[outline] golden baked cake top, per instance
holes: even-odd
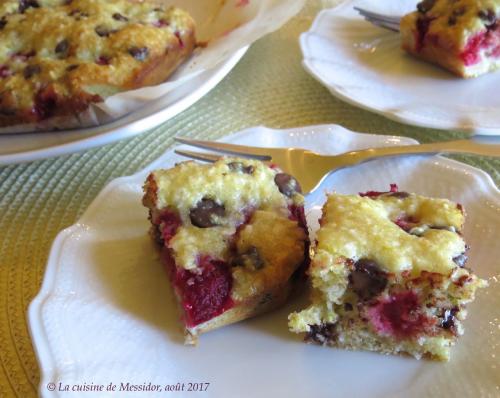
[[[57,108],[67,108],[76,112],[84,109],[89,102],[95,102],[117,92],[162,82],[183,57],[174,54],[188,55],[194,45],[194,22],[187,13],[176,8],[165,9],[150,1],[114,0],[22,0],[18,1],[3,1],[0,6],[0,117],[16,117],[24,121],[36,121],[61,113]],[[173,60],[169,63],[165,61],[168,56]]]
[[[446,274],[458,265],[452,260],[465,252],[465,244],[462,238],[457,232],[461,231],[464,218],[461,208],[449,200],[428,198],[414,194],[399,192],[392,192],[371,197],[367,196],[333,194],[329,196],[325,208],[325,213],[321,221],[321,227],[317,235],[318,244],[313,265],[326,269],[336,266],[339,257],[356,261],[362,258],[369,258],[380,264],[386,272],[396,273],[410,271],[415,274],[425,271]]]
[[[181,163],[170,169],[154,171],[147,180],[145,202],[146,206],[154,209],[153,220],[166,210],[174,210],[179,219],[180,225],[169,244],[178,265],[187,269],[196,269],[199,253],[203,253],[215,258],[226,258],[229,250],[228,241],[236,232],[237,227],[245,222],[248,217],[255,212],[255,218],[270,225],[279,221],[277,217],[288,222],[293,206],[303,206],[303,197],[299,192],[300,188],[293,178],[259,161],[224,158],[211,165],[204,165],[191,161]],[[262,212],[272,212],[272,215]]]

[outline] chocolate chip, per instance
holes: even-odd
[[[32,77],[32,76],[41,72],[41,67],[38,65],[30,65],[26,66],[23,72],[25,79],[28,79]]]
[[[244,253],[238,254],[231,262],[231,266],[243,266],[252,269],[258,270],[263,268],[265,264],[257,248],[252,246]]]
[[[72,71],[78,68],[79,65],[75,64],[73,64],[69,65],[66,69],[67,72]]]
[[[19,3],[19,12],[22,13],[29,8],[39,8],[40,6],[37,0],[20,0]]]
[[[436,2],[436,0],[424,0],[417,4],[417,10],[422,13],[425,13],[431,10],[435,4]]]
[[[89,15],[88,13],[84,12],[79,9],[72,9],[68,14],[68,16],[72,16],[73,17],[77,20],[88,17]]]
[[[296,179],[290,175],[285,173],[277,173],[274,179],[275,184],[277,185],[280,192],[286,196],[291,197],[297,192],[301,192],[301,188],[300,185]]]
[[[112,18],[118,21],[120,21],[127,22],[129,19],[123,15],[119,13],[114,13],[112,16]]]
[[[240,162],[231,162],[227,164],[227,165],[231,171],[236,172],[248,174],[253,174],[254,170],[254,166],[250,165],[245,167],[244,163]]]
[[[310,331],[306,335],[305,340],[308,342],[314,342],[323,345],[331,344],[335,342],[337,338],[337,334],[335,330],[335,324],[327,323],[328,324],[316,325],[310,325]]]
[[[66,54],[67,51],[69,47],[69,43],[67,39],[64,39],[57,44],[55,48],[55,53],[58,54]]]
[[[455,329],[455,322],[456,320],[455,315],[458,313],[459,309],[458,307],[454,307],[450,309],[446,309],[443,314],[442,317],[441,327],[444,329],[450,330],[451,329]]]
[[[464,253],[462,253],[462,254],[452,259],[459,267],[463,268],[466,264],[468,260],[468,256]]]
[[[206,228],[215,226],[219,224],[218,219],[225,216],[225,207],[219,204],[213,200],[208,198],[204,198],[198,202],[196,206],[190,210],[190,219],[192,224],[200,228]]]
[[[352,311],[353,309],[353,305],[350,303],[346,302],[345,304],[344,302],[344,310],[347,311]]]
[[[117,30],[113,30],[109,29],[102,25],[98,25],[95,29],[96,34],[101,37],[107,37],[111,34],[117,32]]]
[[[494,10],[490,9],[486,9],[488,10],[480,10],[478,14],[479,18],[484,21],[486,26],[489,27],[495,24],[497,19]]]
[[[149,49],[146,47],[131,47],[128,51],[131,56],[133,56],[136,60],[143,61],[146,59],[149,53]]]
[[[1,30],[6,26],[7,22],[7,20],[5,16],[4,15],[1,19],[0,17],[0,30]]]
[[[381,270],[375,261],[367,259],[359,259],[354,265],[354,270],[348,275],[349,283],[354,291],[358,296],[361,301],[367,301],[379,295],[385,288],[388,282],[386,273]]]
[[[455,25],[457,22],[457,17],[455,16],[450,16],[448,20],[448,25],[451,26]]]

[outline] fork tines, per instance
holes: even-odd
[[[240,157],[246,157],[266,161],[271,160],[271,156],[267,153],[269,149],[231,144],[219,142],[202,140],[198,140],[181,137],[175,137],[175,140],[183,144],[196,147],[207,150],[211,150]],[[175,152],[180,155],[203,161],[214,162],[218,160],[222,155],[214,153],[189,151],[187,150],[176,149]]]
[[[377,26],[391,30],[399,33],[400,16],[391,16],[378,13],[371,11],[358,7],[354,7],[355,10],[369,22]]]

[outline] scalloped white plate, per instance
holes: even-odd
[[[298,397],[339,397],[350,396],[383,397],[398,396],[403,390],[406,397],[443,396],[477,397],[498,395],[498,366],[500,334],[498,317],[500,264],[500,245],[496,242],[500,223],[500,194],[487,174],[469,166],[439,157],[414,156],[372,161],[354,168],[339,171],[327,178],[318,192],[307,197],[307,215],[311,228],[315,230],[325,190],[352,193],[373,189],[383,190],[396,181],[402,190],[455,199],[464,204],[469,214],[464,236],[471,243],[470,262],[480,276],[489,279],[490,287],[480,292],[476,301],[470,307],[470,316],[465,325],[466,333],[453,352],[451,362],[446,364],[364,352],[351,352],[303,344],[300,337],[287,331],[287,314],[305,305],[304,298],[292,301],[281,310],[217,330],[202,336],[197,348],[184,346],[169,283],[148,234],[147,210],[141,205],[141,186],[150,170],[160,167],[169,167],[182,159],[170,151],[136,175],[115,179],[100,193],[78,222],[58,235],[50,253],[42,289],[29,307],[29,325],[41,371],[40,395],[45,398],[66,397],[89,397],[91,392],[58,391],[66,387],[116,384],[116,392],[98,392],[99,397],[167,397],[169,393],[119,392],[120,383],[171,385],[178,383],[210,383],[207,390],[196,395],[207,397],[254,397],[275,396]],[[338,153],[358,148],[410,144],[413,139],[353,133],[334,124],[282,130],[254,127],[226,137],[225,141],[251,145],[304,147],[324,153]],[[174,395],[190,397],[194,393],[185,391]]]
[[[200,99],[216,86],[235,66],[250,47],[246,46],[237,51],[228,58],[215,67],[202,73],[176,88],[164,96],[152,102],[147,107],[143,107],[113,122],[100,126],[83,129],[65,131],[17,134],[10,135],[0,134],[0,165],[26,162],[73,153],[111,143],[125,138],[129,138],[156,127],[188,108]]]
[[[438,67],[419,60],[400,50],[400,34],[376,27],[365,21],[353,9],[354,5],[391,15],[402,15],[415,9],[417,0],[396,0],[375,2],[371,0],[349,0],[335,8],[324,10],[318,14],[309,31],[301,35],[300,41],[305,69],[330,90],[332,94],[349,103],[380,114],[397,121],[417,126],[464,131],[474,134],[500,135],[500,97],[496,94],[500,84],[500,72],[490,74],[474,79],[461,79]]]

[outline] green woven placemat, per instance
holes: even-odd
[[[217,138],[250,126],[259,125],[282,128],[312,124],[337,123],[355,131],[410,136],[422,142],[463,137],[463,134],[405,126],[346,104],[335,98],[303,70],[297,35],[308,29],[314,17],[321,7],[330,6],[338,1],[309,1],[305,9],[282,29],[255,43],[234,70],[211,92],[196,104],[160,127],[136,137],[82,153],[26,164],[0,167],[0,397],[35,397],[39,379],[39,372],[27,328],[26,317],[27,306],[39,290],[52,240],[60,230],[74,223],[105,184],[115,177],[131,174],[148,164],[171,146],[175,134],[201,138]],[[498,185],[500,181],[500,160],[463,156],[458,159],[487,171]]]

